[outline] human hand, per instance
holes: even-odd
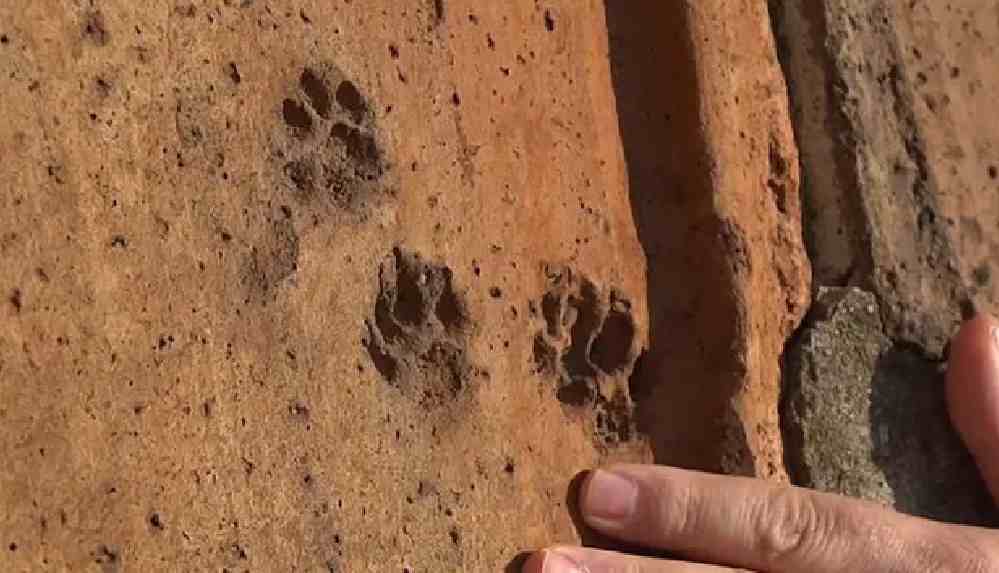
[[[591,472],[582,485],[579,504],[585,522],[595,530],[623,542],[680,556],[688,561],[665,560],[576,547],[553,547],[534,554],[524,566],[523,573],[713,573],[748,570],[775,573],[862,571],[920,572],[926,571],[988,573],[999,572],[999,531],[934,522],[905,515],[872,503],[745,478],[725,477],[664,467],[623,465]],[[976,461],[994,499],[999,501],[999,323],[982,315],[966,323],[952,342],[946,386],[950,418]]]

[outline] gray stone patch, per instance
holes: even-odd
[[[971,458],[951,426],[944,401],[944,367],[910,346],[894,343],[885,335],[876,296],[857,288],[821,288],[816,298],[810,321],[786,355],[785,392],[782,407],[787,462],[792,478],[798,485],[883,503],[906,513],[942,520],[976,524],[997,523],[992,503]]]

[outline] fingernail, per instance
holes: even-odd
[[[579,566],[573,560],[566,556],[554,551],[546,551],[543,563],[542,573],[585,573],[583,569]]]
[[[993,326],[991,329],[992,340],[994,345],[999,349],[999,327]]]
[[[581,510],[586,517],[593,518],[606,522],[622,522],[631,516],[634,511],[638,493],[637,487],[633,481],[625,477],[606,470],[595,470],[591,475],[584,489]]]

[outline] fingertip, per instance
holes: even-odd
[[[990,398],[996,395],[999,384],[999,344],[997,340],[997,322],[993,317],[981,314],[964,323],[951,342],[949,361],[946,379],[948,405],[953,423],[968,443],[969,448],[979,448],[982,440],[999,440],[999,436],[990,435],[987,422],[994,414]]]
[[[637,485],[619,466],[590,471],[582,484],[579,503],[581,512],[588,524],[602,530],[612,530],[627,525],[635,511],[639,493]]]
[[[545,550],[539,551],[530,556],[522,569],[522,573],[583,573],[584,568],[576,563],[568,554],[568,548],[550,548]]]
[[[544,569],[545,551],[538,551],[534,553],[527,559],[522,568],[522,573],[543,573]]]
[[[996,318],[988,314],[980,313],[964,322],[952,342],[952,352],[957,349],[966,350],[970,349],[983,350],[992,350],[995,346],[994,332],[999,323]]]
[[[999,460],[993,456],[999,447],[999,322],[992,316],[980,314],[964,323],[952,341],[946,379],[946,391],[948,408],[952,422],[977,462],[994,497],[999,501]]]

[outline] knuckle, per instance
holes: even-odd
[[[987,536],[978,536],[978,530],[945,524],[926,522],[917,534],[900,544],[902,559],[915,570],[936,571],[942,573],[999,573],[999,544],[991,531]]]
[[[622,573],[653,573],[652,565],[645,563],[633,562],[628,564],[622,569]]]
[[[999,563],[996,562],[996,558],[979,555],[969,558],[968,562],[958,569],[957,570],[963,573],[996,573],[999,569]]]
[[[661,543],[667,543],[671,540],[683,538],[694,534],[699,520],[697,516],[701,509],[698,497],[689,484],[672,483],[665,481],[657,485],[656,499],[658,500],[658,507],[652,519],[653,523],[642,524],[647,528],[646,532],[652,535]]]
[[[960,573],[999,573],[999,539],[991,532],[986,536],[981,537],[968,533],[962,532],[956,541],[948,544],[949,550],[941,557],[941,561],[951,564],[941,569]]]
[[[755,545],[759,555],[768,563],[802,562],[828,544],[834,528],[834,518],[819,510],[812,496],[801,494],[788,488],[779,488],[761,498],[751,516],[753,529],[756,533]]]

